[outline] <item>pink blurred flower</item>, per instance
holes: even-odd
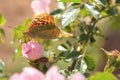
[[[16,73],[15,74],[11,76],[9,80],[18,80],[19,79],[19,75],[20,74]]]
[[[85,76],[79,73],[74,73],[76,74],[71,75],[70,80],[87,80]]]
[[[30,42],[22,44],[22,55],[28,59],[32,61],[36,60],[42,57],[44,52],[44,50],[42,46],[36,42]]]
[[[46,75],[46,79],[44,80],[65,80],[65,77],[63,75],[59,74],[58,69],[58,67],[54,66],[52,67],[47,71]]]
[[[45,76],[42,72],[41,72],[36,69],[31,67],[27,67],[23,69],[22,73],[18,74],[19,73],[16,73],[12,76],[11,76],[9,80],[65,80],[65,77],[62,75],[58,73],[58,68],[54,66],[50,68],[46,74]]]
[[[33,0],[31,4],[31,8],[32,8],[34,13],[37,15],[41,14],[42,13],[48,13],[49,15],[50,11],[49,5],[51,1],[52,0]]]
[[[17,74],[19,73],[16,73],[12,76],[11,76],[9,80],[44,80],[44,76],[43,73],[34,68],[30,67],[25,67],[22,72],[23,73]]]

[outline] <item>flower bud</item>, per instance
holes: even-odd
[[[32,61],[36,60],[42,57],[44,52],[44,50],[42,46],[36,42],[30,42],[22,44],[22,55],[28,59]]]

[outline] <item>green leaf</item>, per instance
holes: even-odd
[[[107,3],[106,0],[95,0],[97,3],[103,5],[101,6],[106,6]]]
[[[84,33],[80,35],[79,38],[79,42],[83,42],[81,41],[87,40],[87,34],[84,34]]]
[[[74,50],[70,50],[72,51],[70,52],[69,53],[66,57],[66,61],[68,59],[72,59],[71,60],[78,57],[80,54]]]
[[[8,80],[8,78],[6,77],[4,77],[1,79],[0,80]]]
[[[85,57],[85,61],[87,65],[88,70],[92,70],[91,71],[95,68],[95,61],[92,56],[88,55],[86,56]]]
[[[23,24],[19,25],[14,29],[13,34],[13,41],[15,41],[19,40],[22,36],[23,32],[27,30],[28,29],[28,25],[31,20],[32,19],[29,19],[25,20]]]
[[[69,2],[80,3],[83,1],[81,0],[59,0],[57,1],[65,2]]]
[[[20,25],[16,27],[13,32],[13,41],[16,41],[20,39],[21,36],[22,38],[22,34],[24,30],[22,30],[24,27]]]
[[[69,8],[69,9],[65,11],[65,13],[61,16],[61,20],[62,28],[64,28],[68,25],[75,20],[76,20],[76,18],[79,12],[79,9],[73,9]]]
[[[77,62],[76,68],[82,73],[85,73],[87,69],[87,65],[85,61],[86,60],[81,59],[80,58]]]
[[[97,5],[96,7],[93,3],[89,3],[89,2],[85,4],[84,4],[86,9],[92,14],[95,19],[98,19],[99,17],[100,12],[98,10]]]
[[[0,30],[0,35],[4,37],[5,37],[5,33],[3,29],[1,27]]]
[[[101,73],[97,73],[94,75],[88,78],[90,79],[87,80],[118,80],[113,74],[105,72]]]
[[[120,3],[120,0],[116,0],[116,3]]]
[[[58,50],[63,51],[67,51],[66,45],[65,48],[63,45],[59,45],[58,48]]]
[[[88,11],[84,8],[85,9],[80,9],[80,14],[84,17],[86,17],[88,13]]]
[[[4,72],[5,65],[3,61],[0,59],[0,74]]]
[[[23,23],[22,25],[25,27],[26,30],[28,28],[28,24],[31,22],[31,19],[26,19]]]
[[[16,50],[15,48],[15,53],[13,58],[13,62],[14,61],[21,56],[22,50],[22,45],[20,44],[17,48]]]
[[[117,13],[117,9],[112,7],[107,11],[107,14],[112,15],[118,14]]]
[[[73,46],[72,45],[68,39],[66,42],[69,46]]]
[[[0,26],[2,26],[6,23],[6,19],[0,14]]]
[[[63,12],[63,10],[61,9],[57,9],[55,10],[50,13],[51,15],[55,15]]]
[[[96,41],[93,35],[90,35],[90,39],[89,39],[91,43],[94,43]]]

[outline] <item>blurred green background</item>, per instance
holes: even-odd
[[[21,57],[15,61],[13,63],[12,59],[14,55],[15,47],[15,45],[12,45],[10,44],[12,40],[12,32],[14,28],[15,27],[20,24],[26,19],[31,18],[33,17],[33,13],[30,5],[32,0],[9,0],[11,1],[5,0],[0,0],[0,13],[6,18],[7,22],[3,27],[3,28],[5,31],[6,35],[5,42],[1,44],[0,45],[0,59],[1,59],[5,62],[6,66],[6,73],[12,73],[17,71],[21,71],[23,66],[28,66],[28,64],[26,60],[22,57]],[[111,50],[116,49],[120,51],[120,28],[119,30],[120,24],[120,17],[114,17],[114,18],[102,20],[97,24],[100,29],[101,29],[102,33],[108,39],[104,39],[101,37],[95,37],[97,38],[97,42],[91,47],[92,46],[89,46],[88,53],[93,55],[96,60],[97,64],[97,65],[96,69],[101,70],[105,63],[105,57],[103,53],[101,52],[100,48],[102,47],[106,49],[107,50]],[[52,0],[51,5],[50,4],[51,11],[55,9],[56,7],[55,0]],[[117,28],[116,29],[110,28],[113,26],[117,26]],[[114,24],[112,23],[115,22]]]

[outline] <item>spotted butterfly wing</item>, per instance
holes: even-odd
[[[55,25],[54,21],[54,17],[45,13],[44,13],[42,14],[41,14],[37,16],[34,18],[33,19],[30,24],[29,27],[28,31],[24,33],[24,34],[29,36],[33,38],[37,38],[50,39],[54,39],[59,37],[61,30],[60,32],[60,28]]]

